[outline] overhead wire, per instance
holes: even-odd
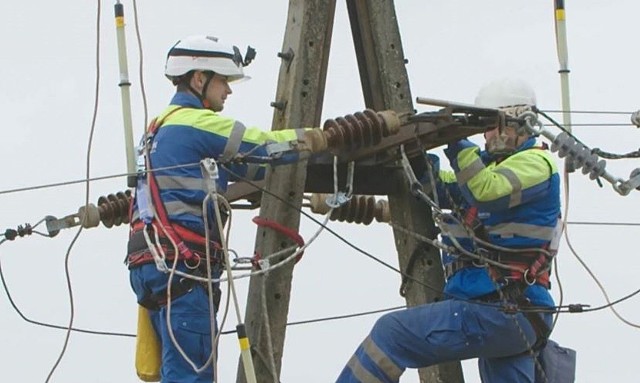
[[[630,321],[620,315],[610,300],[607,292],[603,285],[591,269],[577,252],[574,247],[569,236],[569,232],[566,223],[563,229],[565,240],[571,252],[577,260],[592,278],[602,293],[607,303],[606,307],[609,307],[617,318],[624,323],[635,328],[640,328],[640,325]],[[570,193],[569,192],[570,186],[569,173],[565,167],[563,175],[565,186],[565,201],[564,220],[568,219]],[[540,113],[554,125],[574,138],[578,142],[582,142],[564,127],[543,112]],[[612,223],[610,222],[602,224],[608,224],[620,226],[638,226],[640,224],[630,223]],[[630,294],[625,299],[615,302],[617,303],[621,302],[634,296],[636,294]],[[573,224],[594,224],[591,222],[579,222]],[[556,317],[554,320],[554,326],[557,320]]]
[[[124,172],[126,173],[117,173],[103,176],[93,177],[86,179],[79,179],[39,185],[29,186],[4,190],[0,190],[0,195],[21,192],[31,191],[48,188],[53,188],[72,185],[82,183],[89,181],[93,182],[123,177],[127,177],[132,175],[136,175],[137,173]],[[545,113],[559,112],[561,111],[545,110],[538,110],[538,112],[547,118],[552,124],[544,124],[544,126],[554,126],[569,134],[580,143],[583,143],[569,131]],[[156,172],[185,167],[192,167],[199,166],[199,163],[188,163],[190,164],[185,164],[159,168],[148,171],[150,172]],[[573,126],[633,126],[633,124],[605,123],[585,123],[581,124],[573,124]],[[627,112],[609,112],[587,111],[573,111],[570,113],[618,113],[622,114]],[[147,116],[146,105],[146,95],[142,97],[145,99],[145,127],[146,125]]]
[[[98,79],[96,83],[96,103],[87,153],[87,178],[79,181],[64,182],[55,184],[18,189],[7,191],[0,191],[0,194],[15,192],[20,191],[34,190],[47,187],[54,187],[68,185],[74,183],[86,183],[86,196],[85,205],[89,204],[89,182],[92,181],[130,175],[130,173],[120,174],[121,175],[92,178],[89,177],[89,172],[91,145],[95,123],[95,119],[97,112],[97,103],[99,80],[99,63],[98,65]],[[54,366],[47,380],[48,381],[64,353],[69,337],[69,331],[85,332],[95,334],[100,333],[87,330],[76,329],[72,327],[73,321],[73,297],[71,287],[71,282],[69,277],[68,262],[71,249],[81,232],[82,228],[81,226],[70,245],[65,258],[65,273],[67,277],[67,284],[69,289],[71,308],[71,319],[68,327],[58,326],[49,326],[47,327],[61,328],[69,330],[59,359]],[[405,306],[400,306],[396,308],[378,310],[362,314],[353,314],[334,317],[330,319],[321,319],[290,323],[287,325],[292,325],[319,322],[325,320],[329,320],[340,319],[397,309],[403,308]],[[638,226],[640,223],[582,222],[567,222],[567,224],[586,225],[609,225]],[[136,30],[138,33],[138,37],[140,49],[140,80],[142,86],[142,52],[139,35],[136,4],[136,0],[133,0],[134,12],[136,15]],[[573,126],[596,126],[605,125],[612,126],[633,125],[631,124],[570,124]],[[145,127],[147,119],[147,112],[146,97],[143,90],[143,94],[145,113]],[[18,312],[22,318],[29,322],[28,318],[24,317],[14,304],[13,300],[9,298],[12,305]],[[0,267],[0,277],[7,293],[9,293]],[[126,336],[130,336],[130,334],[104,333],[104,335]],[[387,266],[394,271],[402,273],[401,271],[381,261],[383,265]],[[618,301],[610,302],[605,291],[603,290],[608,303],[612,306]],[[589,112],[573,111],[570,113],[606,113],[604,112]],[[637,291],[620,300],[628,299],[638,293]],[[100,15],[100,6],[98,3],[98,20]],[[338,234],[330,230],[333,234],[342,239]],[[47,325],[43,323],[30,322],[34,324]],[[625,113],[623,112],[605,112],[608,113]],[[42,232],[37,234],[45,235]],[[98,40],[98,49],[99,47],[99,38]],[[590,311],[595,311],[595,309],[591,309]],[[587,267],[587,271],[591,272]]]
[[[70,254],[73,247],[83,230],[83,226],[81,224],[67,250],[64,261],[65,277],[68,291],[69,301],[69,321],[63,345],[59,355],[46,378],[45,383],[49,382],[58,366],[65,354],[69,341],[74,320],[75,314],[74,300],[69,267]],[[100,83],[100,30],[101,3],[98,0],[96,12],[96,57],[95,55],[96,73],[94,103],[86,157],[86,178],[90,178],[90,165],[92,144],[96,123],[98,111]],[[88,180],[85,185],[85,209],[89,206],[90,183]],[[86,216],[81,219],[84,221]]]
[[[111,175],[92,177],[88,177],[81,179],[39,185],[17,188],[4,190],[0,191],[0,195],[6,194],[10,194],[19,192],[32,191],[48,188],[53,188],[63,186],[67,186],[76,184],[92,182],[130,176],[137,175],[137,172],[134,173],[126,172],[124,173],[119,173]],[[158,172],[167,170],[200,166],[199,162],[191,163],[157,168],[148,171],[149,173],[154,172]]]
[[[146,127],[148,123],[148,107],[145,84],[144,81],[144,57],[142,40],[139,23],[139,19],[137,5],[137,0],[133,0],[134,26],[135,26],[137,45],[138,49],[139,71],[139,78],[141,93],[143,104],[143,127]]]
[[[329,227],[324,229],[339,240],[359,253],[388,269],[406,277],[418,284],[435,292],[442,293],[442,290],[420,280],[416,279],[370,253],[365,250],[360,248],[345,238]],[[222,164],[221,167],[228,171],[231,175],[242,181],[247,183],[253,187],[277,199],[289,208],[298,210],[299,213],[319,226],[323,224],[308,213],[301,209],[298,209],[286,200],[281,198],[270,191],[250,180],[245,179]],[[549,310],[544,310],[544,312],[568,312],[575,313],[588,311],[581,307],[589,305],[579,305],[559,306],[559,305]],[[403,227],[400,224],[396,227],[422,241],[429,243],[433,240]],[[463,299],[463,298],[454,296],[451,294],[445,294],[452,298]],[[624,301],[624,299],[612,302],[616,304]],[[485,305],[485,302],[472,302],[481,305]],[[634,295],[631,294],[625,298],[628,299]],[[395,225],[395,223],[390,223],[390,225]],[[593,308],[588,310],[595,310]]]
[[[629,115],[633,113],[634,112],[628,111],[630,112],[622,111],[607,111],[587,110],[571,110],[567,112],[570,114],[610,114]],[[540,111],[547,113],[564,113],[567,111],[559,110],[551,110],[545,109]]]
[[[295,322],[290,322],[285,325],[292,326],[301,324],[314,323],[360,316],[394,310],[405,308],[405,306],[399,306],[390,308],[364,312],[312,319]],[[31,324],[58,329],[63,329],[67,331],[68,327],[41,322],[26,317],[17,306],[10,293],[0,265],[0,278],[8,298],[11,304],[14,309],[22,319]],[[135,337],[135,334],[89,330],[77,328],[72,328],[72,331],[96,335],[114,336],[123,337]],[[609,304],[591,308],[579,310],[581,312],[589,312],[601,310],[626,300],[640,293],[640,289],[614,301]],[[220,335],[224,335],[237,332],[234,330],[220,331]],[[411,233],[420,239],[422,238],[416,233]],[[332,234],[336,235],[330,228],[329,230]],[[569,225],[573,222],[567,222]],[[321,224],[318,220],[316,223]],[[259,187],[257,184],[253,186]],[[303,211],[300,212],[306,215]]]

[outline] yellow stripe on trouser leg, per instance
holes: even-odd
[[[149,382],[160,382],[161,356],[161,347],[160,342],[150,320],[149,313],[147,309],[139,305],[138,308],[138,318],[136,344],[136,350],[135,363],[137,375],[142,381]]]

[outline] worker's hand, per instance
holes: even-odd
[[[453,143],[449,143],[447,147],[444,151],[445,154],[450,161],[456,160],[459,152],[465,149],[472,147],[477,147],[477,145],[466,139],[462,139]]]
[[[313,153],[317,153],[325,151],[328,149],[328,143],[327,138],[325,134],[321,128],[314,128],[304,131],[304,142],[306,149]]]

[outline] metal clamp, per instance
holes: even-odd
[[[205,158],[200,161],[200,165],[201,169],[207,188],[208,192],[214,194],[217,192],[216,183],[219,177],[218,168],[216,163],[213,159],[209,158]]]

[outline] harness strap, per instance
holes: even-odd
[[[176,244],[181,259],[192,260],[196,258],[194,254],[185,243],[182,237],[177,231],[176,226],[170,222],[166,208],[161,198],[157,181],[155,175],[151,170],[153,169],[150,156],[146,156],[146,174],[151,200],[156,212],[157,220],[163,229],[161,235],[165,234]],[[158,129],[162,126],[165,120],[174,113],[185,107],[179,106],[168,113],[160,119],[154,119],[149,125],[147,129],[147,139],[152,143]],[[144,143],[149,145],[149,142]]]
[[[174,300],[190,292],[196,286],[200,284],[208,295],[208,286],[204,283],[188,278],[182,278],[177,282],[172,284],[171,289],[171,298]],[[156,311],[167,305],[168,296],[166,289],[157,293],[150,293],[144,296],[138,303],[149,310]],[[214,311],[217,312],[218,310],[221,297],[221,291],[218,286],[213,286],[213,291]],[[207,276],[200,269],[196,269],[191,272],[191,275],[202,277]]]
[[[131,269],[150,263],[154,262],[153,256],[144,237],[144,225],[141,221],[135,224],[128,242],[128,249],[125,264]],[[185,261],[189,262],[190,266],[195,267],[202,260],[206,259],[206,244],[203,237],[199,236],[192,232],[182,228],[181,226],[175,226],[189,235],[181,235],[184,239],[185,243],[195,256],[194,260],[188,261],[178,254],[179,259]],[[160,233],[158,244],[152,236],[151,239],[153,244],[161,247],[165,255],[165,261],[170,262],[174,260],[175,256],[174,248],[169,238],[165,237],[164,233]],[[212,264],[222,263],[222,258],[221,245],[216,241],[210,241],[209,245],[213,252],[211,259]]]
[[[454,261],[444,265],[445,278],[448,279],[458,271],[465,268],[476,267],[486,267],[494,280],[505,280],[521,282],[525,282],[528,284],[538,283],[546,288],[550,288],[549,271],[550,260],[548,256],[541,252],[524,252],[516,253],[494,252],[489,252],[485,257],[494,261],[511,266],[516,267],[518,271],[514,270],[504,269],[494,266],[479,265],[469,258],[465,257],[461,257]]]

